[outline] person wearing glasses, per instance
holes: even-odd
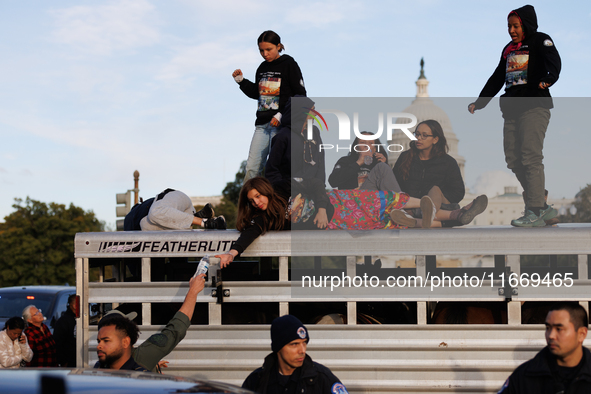
[[[434,220],[422,221],[426,213],[415,210],[411,212],[399,210],[391,213],[392,219],[398,224],[410,227],[435,227],[461,225],[465,225],[471,222],[475,216],[481,213],[486,209],[488,202],[486,195],[479,196],[469,205],[459,210],[459,203],[465,196],[465,187],[457,161],[447,153],[449,149],[442,127],[436,120],[425,120],[417,125],[414,135],[418,140],[410,142],[410,149],[401,153],[395,164],[393,172],[400,185],[401,189],[412,197],[419,198],[427,195],[432,199],[437,209]]]
[[[45,319],[41,310],[37,308],[33,305],[29,305],[23,309],[23,319],[27,322],[27,326],[24,332],[28,340],[29,345],[34,354],[32,360],[25,365],[28,367],[58,367],[56,348],[56,343],[48,327],[43,323]]]

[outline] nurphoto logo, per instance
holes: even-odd
[[[417,121],[416,115],[410,113],[392,112],[388,112],[385,117],[383,112],[378,112],[378,130],[372,135],[362,134],[359,128],[359,112],[353,112],[353,133],[355,137],[352,137],[351,128],[351,122],[349,117],[344,111],[333,109],[323,109],[322,114],[332,114],[336,116],[338,123],[338,139],[342,141],[351,141],[356,137],[363,140],[375,140],[381,137],[384,132],[384,122],[386,131],[387,140],[392,140],[393,131],[399,129],[411,140],[418,140],[409,129],[416,127]],[[307,129],[307,137],[309,140],[313,139],[313,130],[314,122],[316,122],[321,130],[328,129],[327,123],[323,115],[318,111],[312,109],[306,108],[308,110]],[[334,149],[338,152],[340,150],[353,150],[360,152],[357,146],[353,147],[349,145],[342,146],[333,144],[319,144],[319,151]],[[399,144],[373,144],[379,153],[381,145],[390,152],[400,152],[404,150],[403,146]],[[408,118],[411,122],[401,123],[397,123]],[[363,147],[369,148],[365,144]]]

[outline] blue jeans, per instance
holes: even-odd
[[[244,182],[261,174],[265,166],[270,149],[272,138],[278,133],[278,127],[271,126],[269,121],[269,123],[261,125],[257,125],[251,143],[247,161]]]

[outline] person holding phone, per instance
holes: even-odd
[[[33,356],[33,352],[28,344],[27,338],[23,333],[25,326],[24,320],[17,316],[7,319],[4,329],[0,333],[0,369],[6,368],[15,369],[24,365],[24,363],[32,361]]]
[[[329,177],[329,182],[331,186],[340,190],[348,190],[352,189],[402,192],[397,180],[388,164],[388,158],[387,151],[384,147],[379,138],[371,139],[374,135],[366,130],[360,133],[369,137],[367,139],[363,139],[356,137],[351,147],[349,154],[339,159],[335,165],[332,172]]]

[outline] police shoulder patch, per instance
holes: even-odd
[[[163,334],[156,334],[149,337],[147,341],[155,345],[160,347],[164,347],[166,345],[167,341],[167,337]]]
[[[331,393],[334,394],[348,394],[348,392],[346,388],[342,383],[338,382],[336,383],[334,383],[331,389]]]
[[[546,46],[549,46],[547,47],[553,46],[553,44],[552,40],[548,39],[544,40],[543,44]]]
[[[500,390],[496,393],[499,394],[503,393],[506,388],[508,388],[509,382],[509,378],[507,378],[507,379]]]

